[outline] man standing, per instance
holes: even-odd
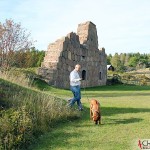
[[[80,71],[81,66],[78,64],[74,67],[76,68],[70,73],[70,88],[74,96],[70,101],[69,104],[71,106],[71,108],[76,101],[79,109],[80,110],[82,110],[82,105],[80,100],[81,98],[80,86],[81,82],[79,82],[83,79],[81,78],[80,77],[78,72]]]

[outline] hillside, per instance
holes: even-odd
[[[20,86],[2,79],[0,79],[0,135],[0,149],[25,149],[40,135],[45,133],[51,129],[56,124],[61,120],[64,122],[69,121],[67,120],[78,118],[78,112],[74,110],[68,110],[66,102],[64,100],[54,96],[51,94],[47,94],[43,92],[33,89],[25,87]]]

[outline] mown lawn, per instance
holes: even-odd
[[[89,88],[84,91],[84,88],[82,91],[82,101],[84,106],[84,110],[81,114],[81,118],[77,120],[68,122],[61,122],[54,127],[52,131],[41,137],[40,138],[37,143],[33,145],[30,149],[37,150],[133,150],[137,149],[134,146],[138,144],[137,141],[139,139],[150,139],[150,93],[150,86],[134,86],[118,85],[113,86],[106,86],[94,88]],[[102,125],[95,125],[89,118],[89,100],[93,98],[97,99],[101,103],[102,117]],[[72,96],[72,93],[68,90],[64,90],[56,89],[51,87],[44,90],[47,93],[53,93],[59,97],[68,98]]]

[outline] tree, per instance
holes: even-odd
[[[121,53],[120,56],[120,60],[123,66],[124,64],[125,66],[125,62],[126,54],[125,53]]]
[[[114,53],[116,54],[112,57],[111,62],[112,66],[117,70],[115,71],[119,71],[120,65],[121,63],[120,58],[118,54],[119,53]]]
[[[110,54],[108,55],[107,56],[107,63],[108,65],[111,64],[112,55]]]
[[[37,67],[40,67],[45,55],[45,51],[40,51],[38,57],[39,58],[37,63]]]
[[[1,38],[4,32],[4,29],[1,23],[0,24],[0,38]]]
[[[127,53],[125,57],[124,67],[125,65],[127,68],[129,60],[130,59],[130,55]]]
[[[138,58],[135,56],[131,57],[130,58],[128,64],[130,67],[136,67],[136,66],[138,62]]]
[[[18,51],[24,51],[28,49],[33,45],[33,41],[28,39],[31,37],[30,36],[30,33],[27,33],[26,29],[22,28],[20,23],[16,23],[12,20],[6,20],[4,24],[1,24],[0,22],[0,48],[1,64],[0,62],[1,67],[11,67],[15,62],[15,52]]]
[[[4,33],[4,29],[1,23],[0,24],[0,39],[1,39]],[[2,64],[2,49],[0,47],[0,67]],[[1,43],[0,42],[0,44],[1,44]]]

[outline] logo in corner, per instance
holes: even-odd
[[[149,150],[150,150],[150,139],[139,139],[138,142],[138,146],[140,149]]]

